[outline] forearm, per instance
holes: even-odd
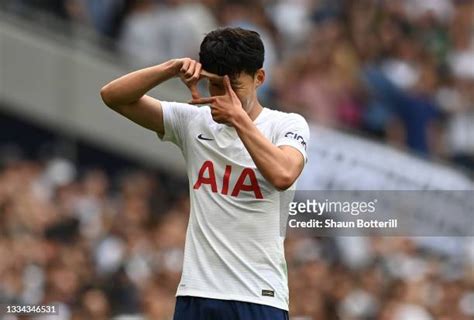
[[[286,189],[292,185],[295,179],[294,178],[295,173],[291,171],[292,163],[287,154],[278,147],[272,144],[258,129],[246,113],[243,113],[233,124],[240,138],[253,160],[262,175],[273,185],[279,189]]]
[[[170,60],[162,64],[135,71],[114,80],[102,88],[101,95],[105,103],[109,106],[114,106],[127,105],[137,101],[153,88],[163,82],[176,76],[179,70],[176,66],[175,60]]]

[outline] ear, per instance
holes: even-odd
[[[257,69],[254,80],[255,78],[255,84],[257,88],[261,86],[265,81],[265,72],[262,68],[258,70]]]

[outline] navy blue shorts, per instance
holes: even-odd
[[[178,296],[177,298],[174,316],[173,320],[288,320],[288,311],[269,306],[259,304],[230,300],[223,300],[197,297],[187,296]]]

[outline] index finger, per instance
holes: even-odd
[[[199,105],[200,104],[210,104],[214,102],[216,98],[214,97],[204,97],[202,98],[193,98],[190,102],[189,100],[189,104]]]
[[[201,79],[202,77],[207,78],[211,80],[223,81],[223,77],[213,73],[211,73],[203,69],[201,69],[200,75]]]

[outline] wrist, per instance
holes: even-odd
[[[248,114],[242,109],[240,111],[236,113],[236,114],[232,119],[231,125],[238,131],[242,130],[250,124],[252,123],[252,122]]]
[[[170,77],[177,77],[182,66],[182,61],[179,59],[171,59],[164,63],[164,66],[168,73],[169,73]]]

